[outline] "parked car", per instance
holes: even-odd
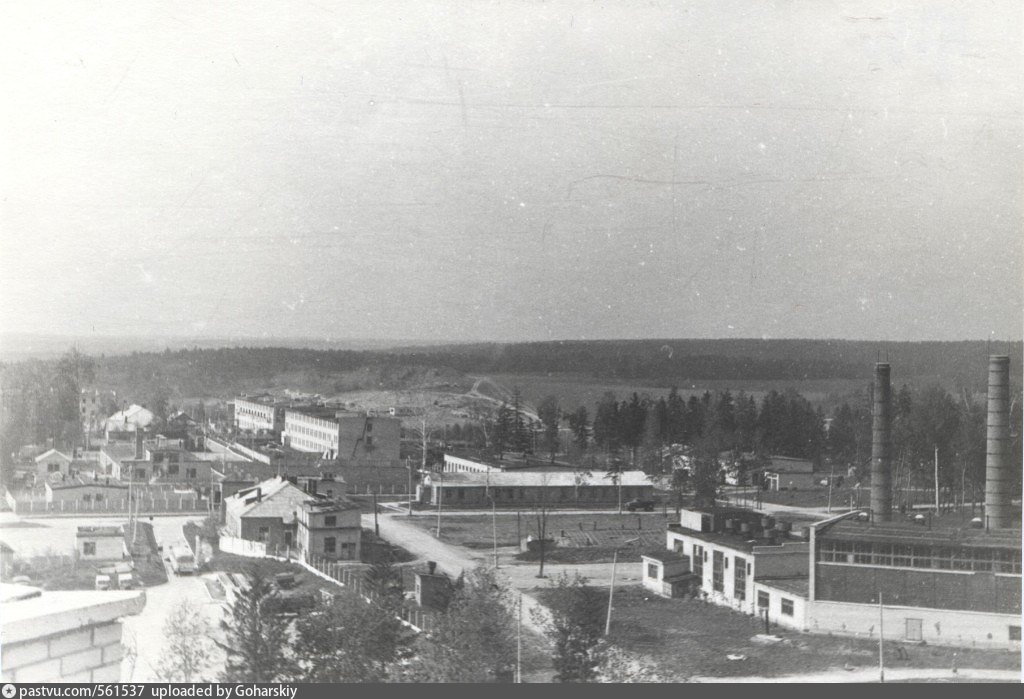
[[[112,585],[111,579],[109,575],[100,574],[95,577],[95,589],[103,591],[110,590]]]
[[[136,582],[132,574],[128,573],[118,574],[118,585],[120,589],[125,590],[135,589],[136,585]]]
[[[625,506],[628,511],[633,512],[640,510],[650,512],[654,511],[656,503],[654,500],[646,500],[637,498],[627,502]]]

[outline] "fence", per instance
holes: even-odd
[[[56,500],[48,502],[45,497],[33,496],[16,496],[7,491],[5,495],[6,502],[14,513],[20,516],[43,516],[89,514],[128,514],[128,498],[106,499],[101,501],[67,500]],[[207,502],[195,495],[186,496],[163,495],[165,496],[137,496],[132,498],[132,507],[139,515],[180,513],[185,514],[206,513],[209,509]]]
[[[340,585],[360,596],[368,603],[372,602],[377,594],[367,586],[364,576],[364,570],[352,566],[351,562],[336,561],[315,556],[310,560],[300,560],[301,564],[308,570],[317,574],[322,577]],[[436,627],[436,621],[434,613],[416,607],[409,604],[404,604],[395,617],[417,632],[428,632]]]

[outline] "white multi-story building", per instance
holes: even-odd
[[[280,433],[284,427],[285,402],[277,401],[269,396],[256,396],[254,397],[239,397],[234,400],[234,422],[237,429],[241,431],[258,432],[269,432]]]
[[[282,442],[295,450],[318,453],[328,459],[338,459],[355,463],[369,463],[381,465],[393,465],[398,462],[401,432],[401,421],[391,417],[375,417],[360,413],[352,413],[319,407],[285,410]]]

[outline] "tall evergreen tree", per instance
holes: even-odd
[[[554,462],[559,446],[559,434],[560,412],[556,397],[549,395],[542,400],[538,406],[537,411],[543,427],[543,440],[545,448],[549,453],[550,461]]]
[[[584,450],[587,448],[589,439],[589,417],[588,412],[585,406],[579,406],[574,412],[569,415],[569,426],[573,436],[573,440],[575,444],[579,449]]]
[[[603,647],[602,640],[606,598],[602,591],[590,585],[587,579],[577,575],[572,578],[564,573],[554,580],[548,592],[549,618],[538,618],[552,642],[554,651],[552,660],[556,671],[555,679],[560,682],[588,682],[594,680],[603,658]]]
[[[295,670],[290,647],[289,624],[288,620],[274,614],[272,608],[277,596],[262,567],[254,564],[247,571],[243,585],[228,609],[228,617],[220,622],[226,639],[218,644],[227,654],[224,669],[220,677],[221,682],[271,683],[283,681],[292,676]]]

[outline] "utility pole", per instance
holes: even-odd
[[[935,492],[934,503],[935,501],[935,511],[937,515],[939,512],[940,504],[939,481],[939,453],[938,446],[936,443],[934,450],[934,470]]]
[[[492,533],[493,549],[494,567],[496,570],[499,566],[498,552],[496,530],[496,502],[492,495]]]
[[[880,682],[885,683],[884,662],[884,651],[883,647],[884,625],[883,603],[882,592],[879,590],[879,662]]]
[[[408,473],[408,495],[409,499],[408,506],[408,516],[412,517],[413,511],[413,482],[411,462],[408,456],[406,458],[406,462]]]
[[[522,677],[521,673],[522,667],[522,592],[519,593],[517,608],[517,654],[516,677],[516,683],[522,683]]]
[[[609,635],[612,615],[612,610],[617,559],[617,548],[613,555],[613,562],[611,574],[611,581],[609,591],[609,597],[605,630],[605,636]]]
[[[374,522],[375,534],[379,539],[379,532],[378,513],[379,509],[377,503],[377,493],[373,493],[372,498],[373,505],[374,511]]]
[[[834,477],[834,461],[831,465],[829,481],[828,496],[828,500],[827,513],[831,513],[832,499],[832,492]]]
[[[437,500],[437,513],[436,536],[439,539],[441,531],[441,525],[442,503],[443,494],[442,485],[440,477],[440,472],[438,472],[438,481],[435,492]]]

